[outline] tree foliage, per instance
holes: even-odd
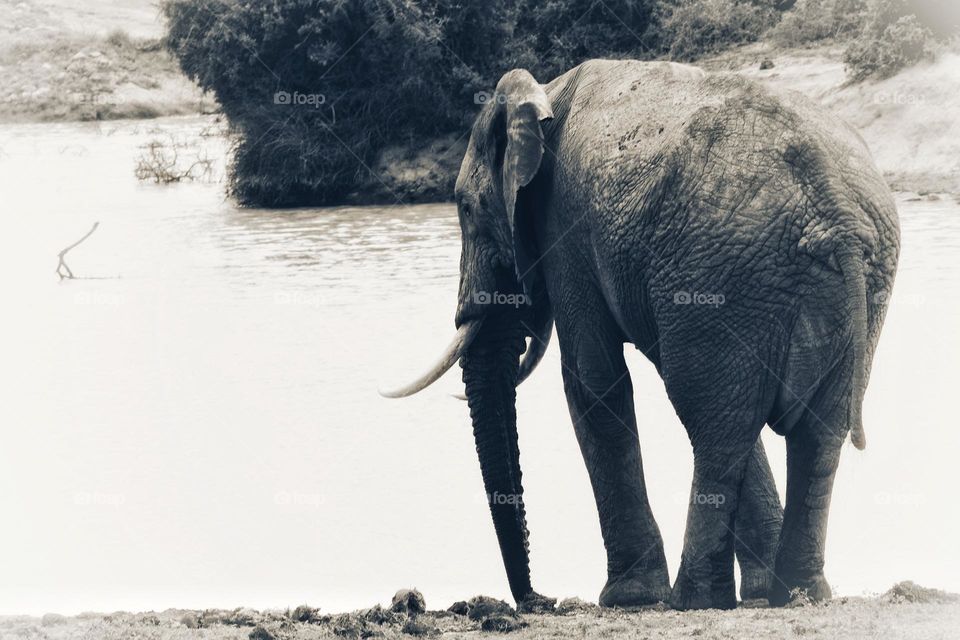
[[[441,134],[465,131],[479,106],[477,93],[490,90],[506,70],[523,66],[544,82],[590,57],[691,59],[758,38],[786,9],[801,42],[863,32],[868,40],[850,53],[850,63],[859,75],[878,73],[915,58],[924,38],[914,22],[879,17],[861,18],[863,4],[873,3],[878,17],[882,7],[945,0],[798,0],[717,0],[162,0],[162,11],[168,23],[166,43],[187,75],[215,95],[229,121],[235,142],[229,189],[241,203],[271,206],[330,204],[341,200],[365,181],[379,152],[392,144],[411,146]],[[877,49],[894,43],[894,54]]]

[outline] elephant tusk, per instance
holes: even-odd
[[[550,321],[543,330],[541,336],[533,336],[527,349],[520,361],[518,372],[517,387],[526,380],[541,361],[548,347],[552,334],[552,316]],[[452,393],[451,397],[464,401],[468,400],[465,393]]]
[[[552,335],[553,325],[553,319],[551,314],[546,321],[545,325],[539,328],[538,335],[533,335],[527,350],[520,362],[517,383],[518,386],[528,378],[541,361],[547,349]]]
[[[404,386],[386,390],[382,389],[378,390],[381,396],[388,398],[398,398],[410,396],[422,390],[437,380],[459,360],[479,331],[482,324],[482,318],[467,322],[460,326],[455,336],[438,361],[423,375],[414,381]]]

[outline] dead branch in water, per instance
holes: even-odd
[[[80,244],[93,234],[100,224],[98,220],[85,235],[75,242],[61,250],[58,255],[59,261],[56,271],[61,280],[66,279],[74,279],[74,275],[72,271],[66,263],[63,256],[68,252]]]
[[[150,180],[158,184],[169,184],[183,181],[206,180],[210,178],[212,173],[213,163],[202,149],[197,152],[195,161],[183,170],[179,165],[178,149],[189,147],[186,143],[179,142],[173,134],[169,134],[169,141],[165,142],[159,139],[154,139],[141,147],[145,152],[139,158],[135,167],[135,174],[138,180],[145,181]]]

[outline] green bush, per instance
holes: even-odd
[[[774,21],[777,14],[768,6],[732,0],[684,0],[670,11],[662,22],[660,37],[663,47],[673,60],[690,61],[707,54],[714,53],[728,46],[755,41]]]
[[[933,36],[931,30],[923,24],[915,14],[909,13],[910,5],[904,0],[875,0],[861,35],[848,46],[844,53],[844,62],[852,79],[858,81],[871,77],[886,78],[909,66],[931,57],[932,53]]]

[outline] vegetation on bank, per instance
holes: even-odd
[[[243,204],[286,206],[335,203],[350,199],[372,200],[357,190],[372,189],[390,201],[405,198],[383,180],[371,186],[372,167],[386,148],[412,148],[447,135],[464,133],[503,71],[523,66],[542,79],[550,79],[589,57],[667,58],[689,60],[759,38],[769,30],[773,38],[800,45],[837,37],[850,41],[845,58],[853,79],[886,75],[929,55],[948,20],[960,23],[960,12],[945,0],[608,0],[599,4],[591,0],[278,0],[266,4],[251,0],[165,0],[161,8],[168,23],[167,45],[186,74],[217,97],[236,139],[229,182],[231,193]],[[448,191],[455,176],[449,161],[434,169],[441,175],[441,192]]]
[[[0,66],[4,80],[0,85],[0,121],[13,122],[25,121],[104,120],[124,118],[145,118],[198,112],[204,108],[200,91],[182,75],[176,62],[157,38],[134,38],[119,29],[104,35],[97,35],[63,31],[47,33],[42,36],[9,34],[0,46]],[[213,100],[207,99],[206,106],[211,108]]]

